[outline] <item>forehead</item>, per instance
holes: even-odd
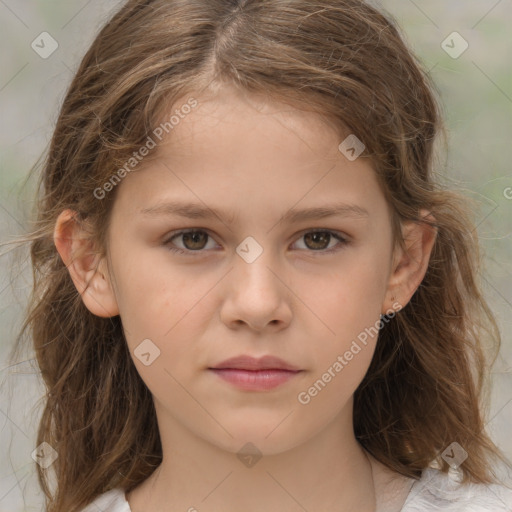
[[[180,198],[197,204],[202,202],[205,208],[232,204],[234,208],[221,208],[232,213],[231,218],[251,203],[258,203],[267,214],[272,208],[281,219],[283,211],[277,212],[277,205],[290,210],[296,203],[297,209],[323,206],[321,202],[355,204],[359,202],[370,203],[370,209],[378,206],[379,189],[369,158],[358,158],[351,162],[340,151],[340,130],[320,115],[298,109],[284,103],[266,101],[262,97],[242,95],[236,91],[223,90],[214,96],[185,96],[174,103],[161,119],[164,134],[155,147],[153,158],[140,166],[140,172],[130,173],[121,188],[129,190],[129,195],[121,193],[127,206],[133,208],[137,205],[139,211]],[[196,102],[194,108],[183,108],[183,105],[192,105],[191,98]],[[165,125],[173,116],[173,124]]]
[[[196,145],[215,147],[222,147],[225,143],[230,145],[231,152],[240,147],[236,142],[242,142],[243,149],[249,149],[254,140],[260,145],[263,139],[278,144],[290,143],[290,139],[294,136],[297,149],[308,149],[313,152],[335,151],[340,141],[350,133],[341,121],[335,121],[333,116],[313,112],[289,104],[283,101],[258,94],[244,92],[231,86],[226,86],[209,93],[199,94],[186,94],[165,107],[156,124],[162,133],[159,146],[163,149],[167,146],[171,146],[174,154],[179,154]],[[252,137],[246,137],[248,132],[254,132]],[[258,135],[257,142],[254,135]],[[190,103],[195,105],[189,108]]]

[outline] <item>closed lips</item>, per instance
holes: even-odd
[[[251,356],[242,355],[224,361],[209,369],[227,369],[253,371],[267,371],[271,370],[276,371],[285,371],[296,372],[301,371],[299,368],[279,358],[272,356],[264,356],[258,359]]]

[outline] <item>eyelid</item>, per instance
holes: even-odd
[[[163,239],[162,245],[167,246],[171,244],[172,239],[181,235],[193,232],[203,232],[207,234],[209,238],[216,241],[215,238],[208,229],[204,228],[197,228],[185,228],[171,232]],[[184,250],[180,248],[170,248],[171,251],[176,252],[181,252],[189,254],[194,253],[202,253],[207,252],[203,249],[195,251],[189,250]]]
[[[347,245],[351,243],[350,237],[344,233],[339,231],[327,228],[309,228],[304,230],[303,230],[296,234],[294,240],[296,241],[302,238],[305,234],[318,232],[323,233],[328,233],[339,242],[333,247],[329,249],[319,250],[317,251],[305,249],[300,250],[309,254],[317,254],[321,255],[330,254],[337,252],[341,250]]]
[[[306,234],[316,232],[331,234],[339,243],[330,249],[318,250],[299,249],[304,252],[314,254],[330,254],[339,251],[345,246],[351,243],[350,237],[344,233],[339,231],[327,228],[309,228],[299,232],[294,235],[294,240],[296,241],[303,237]],[[195,256],[199,256],[208,251],[204,249],[194,251],[171,246],[171,240],[177,236],[193,232],[204,232],[213,240],[215,240],[209,229],[203,228],[186,228],[169,233],[164,239],[162,245],[166,246],[168,250],[175,253]]]

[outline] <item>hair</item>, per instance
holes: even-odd
[[[423,469],[433,464],[446,473],[449,467],[440,454],[453,442],[458,442],[469,455],[460,468],[464,482],[490,483],[497,479],[492,461],[504,457],[485,432],[488,366],[487,348],[496,356],[500,346],[500,330],[481,292],[477,274],[482,262],[468,198],[442,185],[435,172],[437,134],[447,138],[437,88],[418,57],[408,47],[395,19],[388,13],[359,0],[131,0],[123,4],[98,33],[67,90],[39,179],[35,228],[23,240],[29,242],[34,286],[17,344],[29,335],[47,390],[36,443],[48,442],[59,454],[51,468],[55,473],[56,492],[52,494],[48,472],[37,465],[39,482],[46,496],[48,512],[76,512],[106,490],[119,486],[128,492],[150,476],[162,460],[162,449],[152,397],[131,359],[119,315],[103,319],[92,314],[86,307],[54,245],[53,234],[58,215],[67,208],[76,212],[75,219],[88,231],[100,254],[107,255],[108,220],[117,191],[114,187],[101,201],[95,193],[140,148],[177,99],[228,85],[323,117],[342,133],[353,133],[366,145],[362,157],[371,163],[391,209],[394,242],[405,248],[400,229],[403,221],[426,222],[438,231],[426,275],[408,304],[382,327],[372,362],[354,397],[354,431],[359,443],[381,463],[402,475],[419,478]],[[431,220],[420,217],[421,208],[433,213]]]

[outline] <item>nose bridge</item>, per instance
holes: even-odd
[[[270,247],[266,248],[263,244],[257,241],[255,237],[249,236],[236,247],[236,254],[230,280],[229,289],[223,308],[224,321],[228,323],[241,321],[255,328],[261,328],[270,323],[288,323],[290,319],[291,309],[287,302],[287,288],[283,285],[284,278],[280,277],[281,267],[275,252]]]
[[[235,260],[235,270],[236,278],[242,284],[253,289],[273,288],[277,285],[276,280],[275,271],[270,271],[279,266],[275,253],[270,246],[269,237],[262,241],[262,236],[258,237],[261,243],[253,236],[247,236],[236,248],[237,257]]]

